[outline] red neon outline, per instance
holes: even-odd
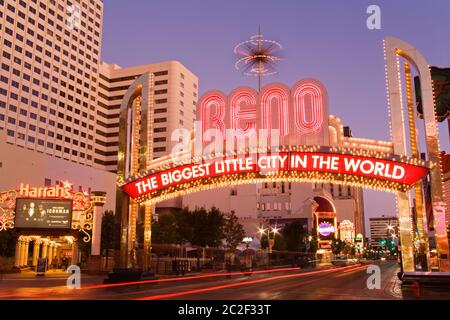
[[[202,141],[203,145],[206,141],[204,139],[204,134],[211,126],[219,130],[221,136],[220,139],[223,139],[225,136],[225,125],[224,121],[226,108],[225,105],[225,100],[220,95],[216,94],[212,94],[205,97],[202,101],[200,105],[201,118],[202,126]],[[215,111],[214,115],[212,117],[210,122],[208,124],[206,113],[207,115],[207,109],[213,107],[214,107]]]
[[[301,134],[311,133],[319,131],[323,125],[323,118],[324,96],[322,91],[320,87],[313,83],[305,83],[296,88],[293,93],[294,115],[294,123],[300,135]],[[306,118],[306,113],[305,96],[309,95],[311,99],[311,119],[308,121]]]
[[[230,118],[231,128],[234,135],[238,138],[246,138],[251,136],[255,134],[256,128],[256,106],[257,98],[255,94],[251,91],[246,89],[238,89],[233,95],[230,101]],[[245,103],[247,107],[243,110],[240,105],[241,103]],[[241,121],[246,121],[246,125],[242,128],[240,124]]]
[[[272,87],[263,92],[261,98],[262,125],[264,130],[263,133],[267,136],[271,136],[272,122],[272,108],[271,103],[274,98],[277,102],[278,116],[278,123],[280,131],[280,137],[288,136],[289,132],[289,93],[282,87]]]

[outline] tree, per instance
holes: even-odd
[[[152,227],[152,240],[156,243],[167,244],[171,244],[176,243],[178,238],[177,227],[177,222],[175,214],[172,212],[167,213],[169,214],[164,214],[159,217],[158,222],[154,221]]]
[[[355,247],[349,242],[344,242],[343,248],[342,249],[342,253],[346,255],[354,255],[356,252]]]
[[[177,243],[179,244],[190,243],[197,246],[218,246],[223,238],[223,233],[222,229],[224,222],[223,214],[217,208],[213,207],[208,211],[203,208],[198,208],[191,212],[187,207],[181,210],[173,210],[166,214],[160,216],[159,221],[154,224],[154,228],[152,236],[155,242],[160,243]]]
[[[109,252],[110,249],[119,249],[120,245],[120,225],[115,222],[115,216],[113,211],[106,211],[102,217],[101,232],[101,252],[106,251],[106,267],[108,266],[108,262]]]
[[[242,241],[245,236],[245,232],[243,226],[239,222],[238,218],[233,210],[229,213],[224,215],[224,221],[222,229],[223,235],[227,245],[228,249],[235,249]]]
[[[346,245],[346,243],[345,242],[339,239],[334,239],[332,243],[332,250],[333,254],[338,254],[342,252]]]
[[[310,233],[308,237],[309,249],[308,247],[307,252],[312,253],[316,253],[318,249],[318,245],[317,230],[316,228],[313,228]],[[312,240],[309,240],[310,239]]]
[[[189,208],[185,208],[181,210],[174,210],[169,213],[174,216],[175,221],[176,239],[175,243],[184,243],[192,241],[194,231],[192,223],[192,212],[187,209]]]
[[[224,221],[223,212],[222,214],[218,208],[212,207],[208,212],[203,208],[197,209],[190,213],[190,224],[192,227],[192,237],[190,241],[192,245],[217,247],[221,242],[223,235],[222,228]]]
[[[0,232],[0,256],[9,257],[11,257],[15,255],[16,238],[14,237],[11,228],[6,231]]]
[[[282,237],[283,235],[285,245],[285,249],[289,251],[304,251],[305,241],[307,234],[305,229],[304,231],[303,224],[299,221],[295,221],[285,225],[281,231]]]

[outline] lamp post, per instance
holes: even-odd
[[[242,241],[242,242],[246,244],[245,262],[246,269],[250,270],[251,272],[252,264],[250,259],[249,261],[249,253],[248,255],[249,244],[254,240],[250,237],[244,237]]]
[[[250,237],[244,237],[242,241],[242,242],[246,244],[246,249],[250,248],[249,247],[249,244],[254,240]]]
[[[267,266],[269,269],[270,263],[270,255],[272,252],[272,248],[275,242],[275,235],[279,233],[279,229],[276,227],[270,227],[266,228],[260,227],[258,231],[259,235],[260,233],[261,240],[263,235],[267,235],[268,244],[267,248],[268,258],[268,262]],[[273,239],[270,239],[270,235],[271,231],[273,234]]]
[[[387,241],[390,237],[393,240],[396,236],[396,231],[394,226],[389,224],[387,227]],[[389,240],[389,247],[391,250],[391,240]],[[390,249],[389,251],[391,251]],[[390,253],[391,255],[391,252]]]

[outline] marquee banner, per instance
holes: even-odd
[[[288,152],[272,154],[254,154],[238,156],[233,158],[222,158],[180,166],[153,173],[128,183],[122,186],[123,190],[132,198],[139,198],[145,195],[199,180],[231,175],[253,173],[260,178],[279,173],[302,172],[354,176],[411,186],[429,172],[428,168],[405,162],[353,155],[316,152]]]

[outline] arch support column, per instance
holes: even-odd
[[[405,122],[401,83],[400,57],[404,58],[414,66],[420,77],[425,134],[424,134],[428,160],[434,165],[430,171],[431,211],[433,218],[437,247],[439,266],[439,272],[450,272],[449,248],[446,227],[445,212],[445,204],[443,200],[443,188],[438,129],[435,117],[433,89],[430,69],[427,62],[417,49],[402,40],[391,37],[387,37],[384,42],[386,65],[386,75],[388,94],[388,101],[391,119],[390,123],[392,140],[395,154],[400,155],[407,155],[406,147]],[[403,219],[404,227],[409,228],[406,224],[406,216],[411,217],[411,192],[404,195],[397,194],[397,206],[399,219]],[[402,251],[404,246],[413,246],[412,240],[404,234],[405,240],[409,243],[402,243]],[[410,270],[410,262],[403,260],[404,271]],[[408,260],[409,253],[407,249],[406,254]],[[429,228],[424,228],[428,232]]]
[[[22,241],[19,236],[16,242],[15,253],[15,257],[14,266],[15,268],[19,268],[21,267],[21,263],[22,247]]]
[[[151,268],[151,230],[152,218],[154,207],[154,206],[147,204],[145,204],[144,229],[144,251],[143,270],[148,272]]]
[[[29,243],[30,239],[25,237],[23,242],[22,251],[22,257],[21,266],[24,267],[28,266],[28,259],[29,247]]]
[[[153,160],[153,127],[154,75],[151,73],[145,73],[138,78],[129,88],[124,97],[120,109],[119,144],[117,178],[119,184],[122,184],[128,179],[142,174],[147,171],[149,162]],[[136,255],[136,224],[138,213],[142,207],[140,209],[138,203],[130,198],[121,188],[118,188],[116,210],[121,216],[120,266],[122,268],[132,268],[136,267],[137,258]],[[147,223],[144,245],[145,249],[144,258],[144,269],[149,268],[150,247],[150,241],[147,235],[151,235],[150,227]],[[147,209],[145,209],[146,220],[151,221]]]
[[[37,262],[39,257],[40,251],[40,246],[41,242],[40,238],[35,238],[34,240],[33,253],[32,266],[37,266]]]
[[[42,258],[47,258],[48,252],[48,240],[46,239],[42,241]]]

